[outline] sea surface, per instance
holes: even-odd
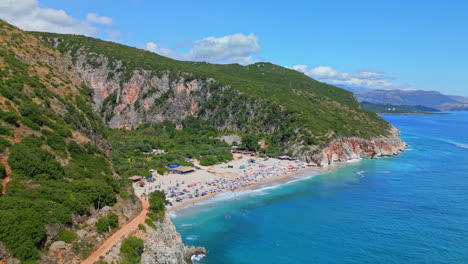
[[[374,160],[360,160],[333,171],[314,176],[306,174],[295,176],[292,182],[279,186],[265,186],[261,189],[235,194],[223,194],[210,201],[175,212],[173,222],[186,244],[206,247],[208,254],[200,263],[418,263],[468,263],[468,112],[454,112],[452,115],[381,116],[402,131],[402,138],[410,147],[398,157],[387,157]]]

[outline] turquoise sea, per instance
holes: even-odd
[[[292,183],[279,186],[264,186],[260,189],[239,194],[224,194],[211,201],[176,212],[173,222],[187,244],[206,247],[208,254],[201,263],[388,263],[468,263],[468,112],[456,112],[450,115],[412,116],[381,116],[402,131],[402,137],[409,145],[408,149],[398,157],[387,157],[374,160],[361,160],[348,166],[312,177],[307,174],[295,176]]]

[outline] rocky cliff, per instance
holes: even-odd
[[[181,121],[192,116],[208,121],[213,125],[221,129],[246,131],[258,133],[271,133],[280,129],[282,122],[287,121],[288,115],[284,108],[279,105],[273,105],[260,98],[250,98],[242,92],[227,85],[222,85],[215,79],[195,76],[191,73],[181,72],[174,73],[168,70],[154,71],[141,68],[129,71],[126,62],[122,60],[112,60],[101,54],[90,54],[84,46],[72,52],[68,50],[63,53],[73,64],[73,69],[92,90],[96,111],[100,112],[104,122],[111,128],[133,129],[146,122],[153,124],[168,120],[180,125]],[[56,48],[60,43],[60,38],[48,39]],[[260,128],[268,127],[268,131],[260,130]]]
[[[392,127],[391,136],[377,138],[370,140],[366,140],[361,138],[351,137],[345,137],[333,140],[328,146],[323,149],[317,154],[312,157],[312,161],[321,166],[326,166],[331,165],[336,162],[344,162],[350,160],[363,158],[370,159],[382,156],[392,156],[397,155],[406,148],[406,143],[398,137],[400,133],[396,128]]]
[[[201,247],[194,247],[185,245],[182,241],[180,234],[178,234],[173,224],[169,219],[166,219],[162,222],[155,223],[157,228],[155,229],[145,224],[146,231],[136,230],[129,235],[138,237],[144,241],[144,251],[141,257],[141,264],[192,264],[191,258],[192,256],[202,254],[206,255],[206,250]],[[119,242],[115,244],[111,250],[102,258],[109,263],[121,263],[122,261],[120,251],[121,243],[125,238],[123,237]]]
[[[176,230],[171,221],[167,220],[157,224],[157,230],[147,227],[148,232],[141,235],[145,242],[145,250],[142,256],[141,264],[179,264],[192,263],[191,258],[193,255],[206,254],[206,249],[199,247],[193,247],[183,244],[180,234]]]

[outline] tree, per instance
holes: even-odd
[[[142,239],[137,238],[133,236],[131,236],[123,240],[122,245],[121,243],[120,253],[123,258],[123,262],[121,263],[130,264],[135,264],[140,263],[141,259],[141,256],[144,250],[144,244]]]
[[[260,146],[259,146],[257,137],[256,136],[252,134],[248,134],[242,138],[242,143],[244,147],[248,150],[254,151],[258,151]]]

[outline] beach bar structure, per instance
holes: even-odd
[[[134,182],[140,181],[143,177],[141,176],[135,175],[128,178],[128,179],[133,181]]]
[[[171,173],[178,174],[185,174],[195,172],[195,168],[187,166],[178,166],[174,168],[171,168],[171,166],[169,166],[169,171],[170,169]]]

